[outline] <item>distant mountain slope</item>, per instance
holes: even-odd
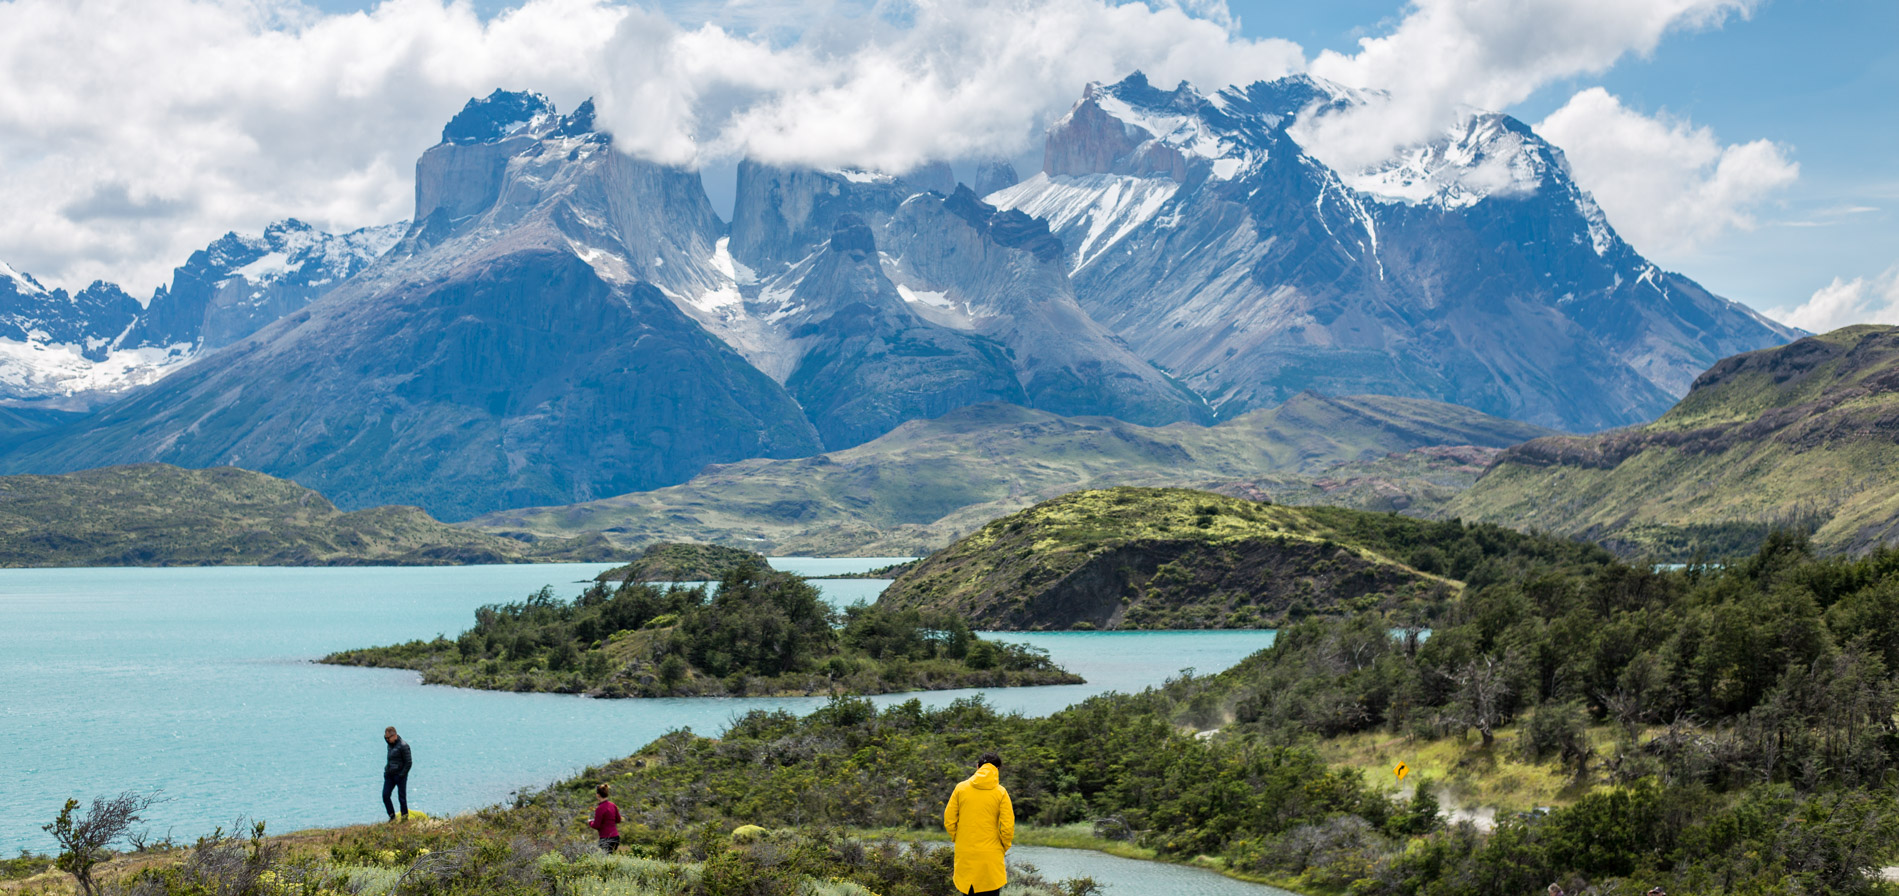
[[[1064,243],[1080,305],[1135,349],[1200,393],[1224,416],[1274,404],[1305,389],[1425,397],[1576,432],[1648,420],[1666,409],[1699,371],[1721,356],[1785,342],[1797,333],[1649,263],[1618,237],[1591,198],[1574,183],[1561,153],[1508,115],[1472,113],[1437,139],[1362,172],[1335,172],[1300,144],[1302,114],[1361,102],[1353,91],[1301,75],[1203,95],[1188,84],[1161,91],[1137,74],[1115,85],[1091,85],[1070,113],[1049,128],[1043,171],[986,199],[1046,220]]]
[[[1314,492],[1313,480],[1343,461],[1368,461],[1430,445],[1506,446],[1550,431],[1434,402],[1371,396],[1334,399],[1310,394],[1211,428],[1182,423],[1153,429],[1102,417],[1066,418],[1013,406],[985,405],[961,409],[934,420],[909,422],[877,440],[848,450],[794,460],[756,460],[713,467],[683,485],[563,507],[530,508],[487,515],[469,523],[492,531],[557,536],[599,531],[623,545],[683,539],[744,546],[767,553],[921,553],[934,549],[1000,515],[1076,489],[1114,485],[1181,485],[1243,482],[1248,493]]]
[[[187,470],[158,463],[90,470],[58,476],[0,476],[0,566],[405,565],[613,560],[626,555],[596,538],[546,541],[531,545],[440,523],[417,508],[385,506],[345,514],[316,492],[274,477],[233,468]]]
[[[1771,527],[1811,528],[1816,543],[1831,550],[1861,551],[1899,538],[1899,328],[1864,325],[1803,339],[1787,346],[1725,358],[1699,377],[1686,398],[1652,424],[1590,436],[1541,438],[1506,451],[1469,491],[1452,501],[1446,512],[1468,519],[1484,519],[1602,541],[1625,553],[1684,559],[1700,548],[1721,555],[1752,551]]]
[[[1337,613],[1418,602],[1418,615],[1427,618],[1463,585],[1446,574],[1469,575],[1481,562],[1510,562],[1582,549],[1493,527],[1467,528],[1459,522],[1440,523],[1334,507],[1287,507],[1188,489],[1118,488],[1071,493],[990,522],[903,573],[879,598],[878,607],[896,610],[947,611],[970,620],[973,627],[998,629],[1237,628],[1275,627],[1312,613]]]

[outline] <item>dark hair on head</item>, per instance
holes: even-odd
[[[597,785],[596,790],[597,794],[602,798],[607,798],[610,792],[610,788],[608,784],[603,782]]]
[[[1003,766],[1002,761],[998,753],[991,751],[983,753],[979,759],[978,768],[985,764],[993,765],[1000,771]]]

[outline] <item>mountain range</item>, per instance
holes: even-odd
[[[451,520],[513,507],[581,502],[684,483],[710,464],[818,456],[870,442],[908,423],[991,402],[1146,426],[1230,420],[1309,391],[1431,399],[1572,432],[1649,420],[1714,359],[1798,335],[1645,261],[1618,238],[1553,148],[1508,116],[1474,113],[1440,138],[1366,171],[1334,172],[1299,144],[1301,116],[1362,101],[1363,95],[1303,76],[1202,94],[1187,84],[1162,92],[1139,76],[1095,86],[1049,132],[1042,171],[1020,182],[1006,165],[984,164],[969,189],[940,163],[899,174],[742,163],[731,223],[715,214],[697,174],[616,152],[587,103],[564,115],[538,94],[500,91],[468,103],[418,161],[412,222],[333,237],[287,221],[255,239],[230,235],[195,255],[145,308],[106,283],[67,297],[5,268],[0,346],[64,346],[94,365],[137,351],[148,362],[110,385],[142,383],[90,414],[29,437],[0,461],[8,472],[54,472],[130,462],[245,466],[315,487],[345,507],[408,502]],[[99,393],[43,378],[19,386],[15,399]]]

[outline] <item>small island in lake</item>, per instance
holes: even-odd
[[[595,577],[597,581],[616,584],[626,582],[718,582],[748,562],[762,569],[771,569],[769,562],[764,555],[751,551],[719,545],[688,542],[659,542],[648,546],[633,562],[607,570]]]
[[[1081,678],[1054,665],[1043,649],[976,638],[962,617],[937,611],[856,605],[840,613],[829,608],[814,587],[795,576],[748,563],[726,574],[715,588],[595,583],[571,602],[559,601],[546,588],[522,602],[479,608],[475,627],[457,637],[333,653],[322,663],[416,669],[427,683],[496,690],[578,693],[602,697],[731,696],[795,696],[1083,683]]]

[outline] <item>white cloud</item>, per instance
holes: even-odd
[[[1599,87],[1581,91],[1536,127],[1537,132],[1564,150],[1579,183],[1592,193],[1621,234],[1639,250],[1663,257],[1691,251],[1734,229],[1754,227],[1753,209],[1775,192],[1795,182],[1799,165],[1787,159],[1782,149],[1766,139],[1724,146],[1709,129],[1645,116],[1622,105],[1618,99]]]
[[[390,0],[369,13],[325,17],[283,0],[18,0],[0,5],[0,207],[0,257],[51,282],[75,287],[95,278],[114,279],[141,295],[169,278],[169,269],[227,229],[250,230],[291,214],[332,230],[400,220],[411,212],[413,161],[466,99],[504,85],[538,88],[573,102],[599,77],[600,52],[624,11],[595,0],[539,0],[484,24],[464,2]]]
[[[628,16],[612,49],[601,118],[624,148],[680,164],[748,156],[771,162],[822,165],[852,164],[899,172],[927,160],[1016,153],[1038,137],[1043,126],[1077,99],[1084,84],[1143,69],[1157,85],[1185,81],[1216,86],[1277,77],[1303,67],[1300,48],[1285,41],[1237,39],[1222,21],[1191,14],[1178,5],[1108,4],[1095,0],[964,0],[873,9],[817,18],[797,43],[777,47],[768,36],[740,36],[711,23],[693,30],[676,29],[658,15]]]
[[[1357,54],[1322,53],[1312,62],[1312,73],[1350,86],[1385,91],[1384,100],[1308,122],[1301,140],[1319,157],[1340,170],[1353,171],[1388,158],[1394,149],[1426,140],[1453,123],[1462,107],[1504,110],[1555,80],[1605,70],[1628,53],[1648,55],[1671,30],[1713,27],[1736,15],[1746,16],[1759,0],[1415,0],[1390,35],[1361,39]]]
[[[1796,307],[1769,310],[1768,315],[1783,323],[1817,333],[1829,331],[1847,325],[1864,323],[1899,324],[1899,264],[1874,277],[1845,280],[1836,277],[1829,285],[1818,290],[1804,303]]]
[[[288,215],[334,230],[398,220],[411,213],[413,161],[468,98],[499,88],[542,90],[564,108],[597,93],[600,120],[629,151],[671,162],[706,163],[749,154],[772,161],[859,165],[898,170],[922,160],[1020,149],[1091,80],[1114,79],[1142,67],[1160,84],[1183,78],[1213,85],[1279,76],[1304,64],[1295,44],[1235,38],[1222,4],[1196,0],[1154,6],[1098,0],[840,0],[828,7],[750,0],[701,9],[737,24],[688,26],[607,0],[532,0],[485,23],[464,0],[385,0],[368,13],[321,15],[293,0],[14,0],[0,3],[0,209],[0,258],[53,284],[75,286],[103,277],[145,295],[191,252],[227,230],[252,231]]]

